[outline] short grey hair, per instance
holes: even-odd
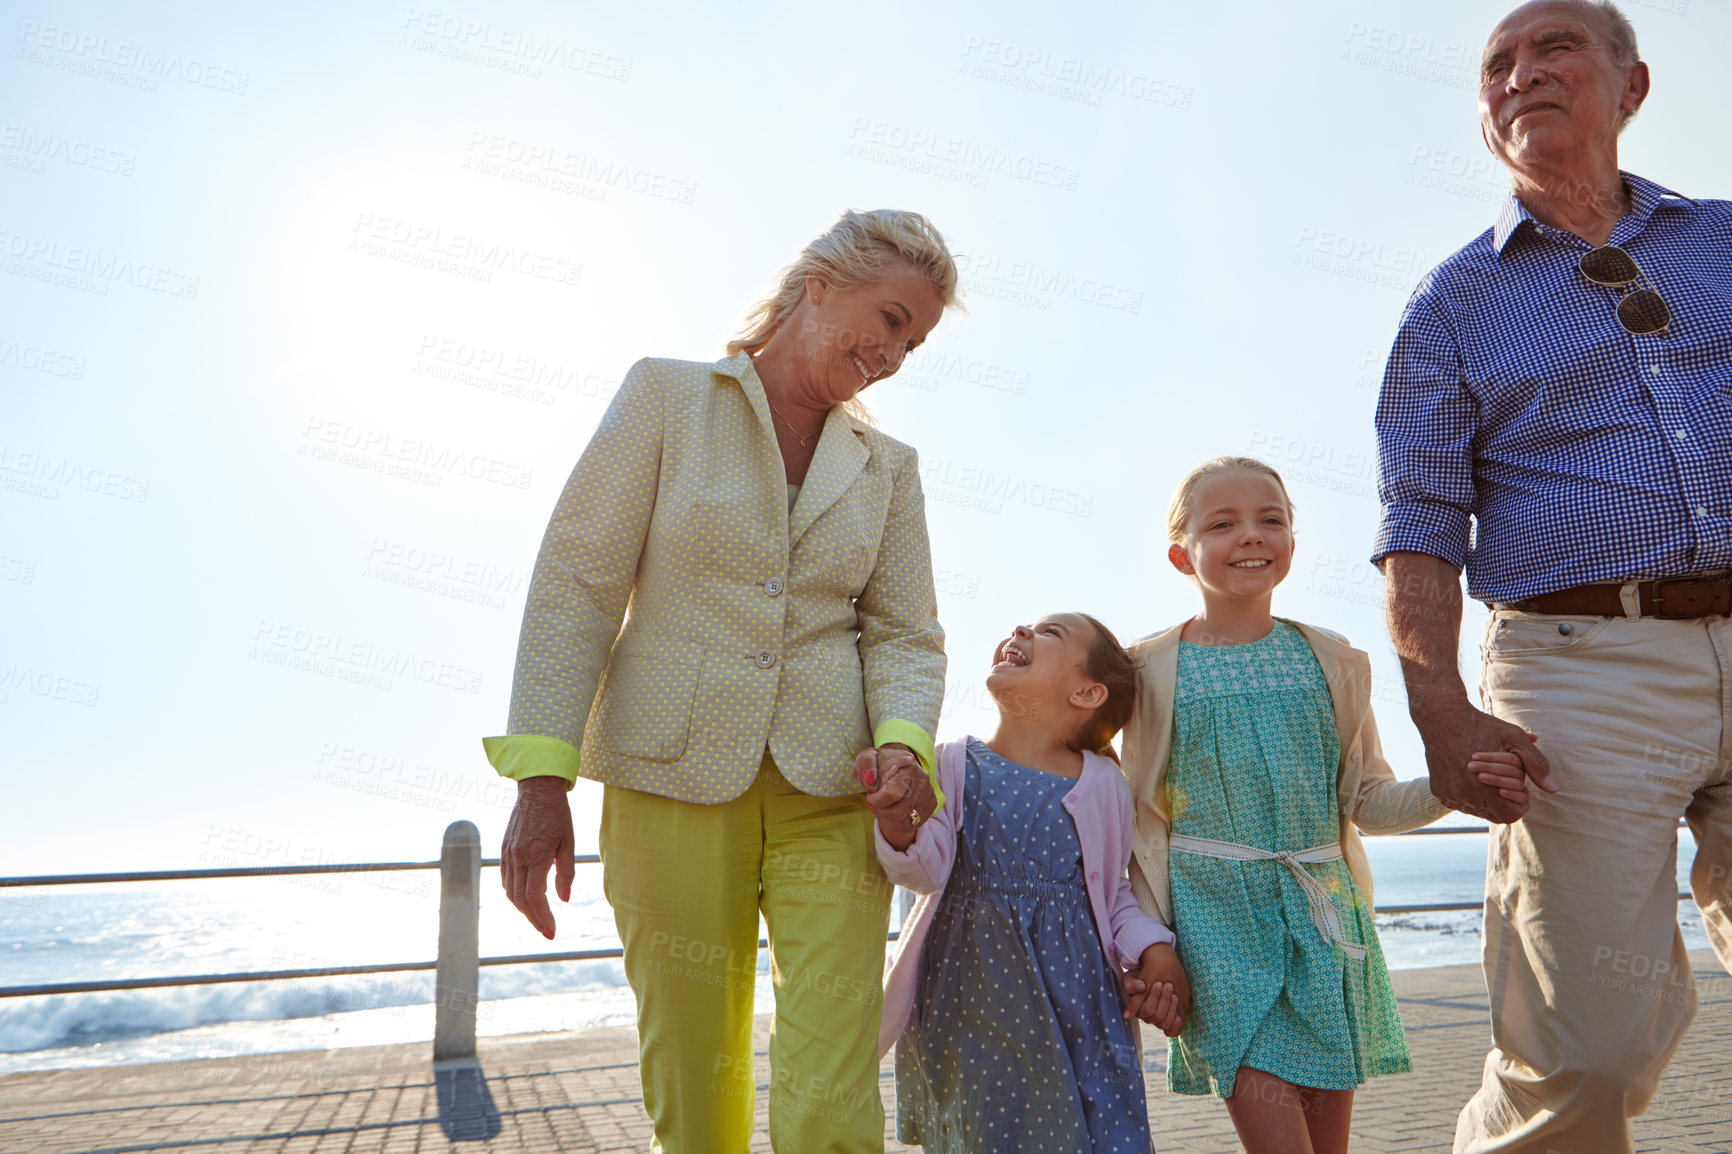
[[[1603,22],[1609,34],[1615,62],[1619,67],[1630,67],[1640,62],[1640,58],[1635,29],[1625,14],[1610,0],[1558,0],[1569,6],[1598,16]]]
[[[1625,14],[1610,0],[1582,0],[1583,6],[1597,11],[1604,19],[1610,35],[1616,63],[1621,67],[1629,67],[1641,62],[1635,29]]]

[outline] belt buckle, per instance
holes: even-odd
[[[1710,577],[1700,576],[1655,579],[1652,584],[1653,616],[1659,619],[1692,619],[1712,615],[1726,615],[1732,608],[1732,579],[1724,574]],[[1669,587],[1680,591],[1675,597],[1679,604],[1676,610],[1668,608],[1666,591]]]

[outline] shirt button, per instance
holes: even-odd
[[[778,596],[783,590],[783,584],[781,579],[773,578],[765,582],[764,587],[764,591],[768,596],[773,597]]]
[[[1708,512],[1705,507],[1697,506],[1694,510],[1694,514],[1698,517],[1706,517]]]
[[[1098,872],[1091,871],[1089,875],[1089,880],[1092,882],[1096,882],[1099,880],[1099,876]]]
[[[777,659],[775,654],[768,650],[762,650],[757,653],[755,659],[757,665],[761,668],[767,669],[773,667]]]
[[[1689,430],[1682,428],[1675,430],[1676,439],[1683,440],[1687,440],[1689,437]]]
[[[1659,364],[1651,364],[1649,367],[1650,374],[1656,376],[1661,375],[1662,369]]]

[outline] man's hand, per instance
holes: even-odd
[[[542,776],[519,780],[517,799],[506,828],[501,853],[501,879],[510,901],[550,941],[555,935],[555,921],[546,896],[546,879],[549,866],[555,867],[555,886],[560,901],[568,903],[575,870],[573,828],[565,781],[557,776]]]
[[[1183,1030],[1191,1004],[1191,994],[1186,973],[1172,946],[1164,942],[1149,947],[1143,952],[1137,968],[1120,975],[1121,992],[1125,1003],[1124,1017],[1138,1019],[1156,1026],[1168,1037],[1175,1037]]]
[[[1535,738],[1520,728],[1465,704],[1458,710],[1413,715],[1425,748],[1433,795],[1450,807],[1498,823],[1511,823],[1526,815],[1531,803],[1523,776],[1550,793],[1557,790],[1548,777],[1549,763],[1535,745]],[[1512,775],[1518,778],[1513,786],[1509,779]]]
[[[1459,570],[1446,561],[1420,552],[1393,552],[1385,558],[1388,629],[1402,664],[1411,716],[1424,742],[1433,795],[1450,807],[1498,823],[1512,823],[1526,815],[1530,798],[1482,781],[1468,763],[1475,752],[1513,753],[1523,774],[1548,793],[1557,791],[1549,777],[1549,763],[1522,729],[1475,708],[1468,699],[1458,664],[1462,603]]]
[[[899,851],[905,850],[914,842],[918,826],[932,817],[936,799],[929,778],[909,748],[893,742],[879,748],[863,750],[856,758],[854,776],[867,790],[865,801],[874,816],[887,843]]]

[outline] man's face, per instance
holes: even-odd
[[[1608,149],[1615,158],[1617,133],[1624,120],[1639,107],[1647,90],[1646,65],[1619,66],[1604,18],[1569,5],[1541,0],[1517,8],[1497,26],[1489,40],[1483,57],[1480,114],[1486,146],[1508,167],[1521,171],[1599,158]]]

